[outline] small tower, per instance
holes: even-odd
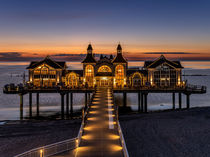
[[[93,49],[91,44],[89,44],[87,50],[87,54],[92,54]]]
[[[120,42],[117,47],[117,53],[122,53],[122,48],[120,44]]]
[[[96,61],[93,54],[93,49],[91,44],[89,44],[87,50],[87,54],[84,60],[82,61],[83,65],[83,72],[84,82],[85,86],[86,84],[90,87],[93,87],[94,85],[94,76],[95,74],[94,69],[96,62]]]
[[[127,67],[127,60],[123,57],[122,52],[122,48],[120,44],[118,44],[117,49],[117,53],[116,57],[111,61],[114,63],[122,63],[120,64],[125,63]]]
[[[86,58],[81,62],[84,63],[96,63],[96,61],[94,57],[92,51],[93,53],[93,49],[91,44],[89,44],[87,49],[87,53]]]
[[[120,44],[118,44],[117,49],[117,55],[115,57],[112,61],[112,62],[114,66],[114,71],[115,75],[114,82],[114,87],[124,87],[122,86],[126,85],[126,75],[127,67],[128,63],[127,65],[127,60],[123,57],[122,52],[122,48]]]

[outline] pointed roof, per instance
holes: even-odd
[[[122,53],[118,53],[116,57],[114,58],[112,62],[115,63],[127,63],[127,60],[123,57]]]
[[[146,68],[155,68],[160,65],[164,63],[166,63],[170,65],[175,68],[183,68],[183,67],[180,62],[181,61],[171,61],[167,59],[166,59],[164,55],[161,55],[159,58],[153,61],[145,61],[144,66]]]
[[[96,63],[96,61],[92,54],[87,54],[86,57],[82,62],[83,63]]]
[[[93,50],[91,43],[90,45],[89,43],[87,50]]]
[[[87,49],[87,53],[86,58],[81,62],[84,63],[96,63],[96,61],[92,53],[92,51],[93,49],[91,44],[89,44]]]
[[[120,42],[117,47],[117,50],[122,50],[122,48],[120,44]]]
[[[117,55],[113,60],[112,62],[115,63],[127,63],[127,60],[123,57],[122,52],[122,48],[120,44],[120,42],[117,47]]]
[[[102,54],[100,55],[100,59],[103,59],[104,58]]]
[[[29,69],[33,69],[43,64],[46,64],[56,69],[64,69],[65,67],[65,62],[58,62],[53,60],[48,56],[43,59],[44,60],[37,62],[39,61],[32,61],[28,67],[26,68]]]

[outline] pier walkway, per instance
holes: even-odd
[[[114,110],[113,99],[113,93],[111,89],[107,88],[99,88],[101,89],[97,89],[95,94],[87,116],[87,119],[85,124],[84,131],[79,147],[75,150],[74,151],[74,155],[77,157],[122,157],[123,155],[123,148],[121,145],[120,137],[117,126],[117,116],[115,108]],[[58,157],[67,157],[72,156],[72,152],[68,152],[55,156]]]

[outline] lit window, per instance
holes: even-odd
[[[124,67],[121,65],[117,65],[115,69],[115,77],[116,79],[115,80],[116,84],[120,86],[124,85]]]
[[[94,73],[94,69],[92,65],[87,65],[85,69],[85,76],[88,77],[93,77]]]
[[[101,66],[98,70],[98,72],[112,72],[111,68],[105,65]]]

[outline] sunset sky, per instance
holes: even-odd
[[[131,60],[139,60],[156,57],[163,53],[170,58],[185,60],[210,60],[210,0],[173,0],[107,0],[0,0],[0,60],[29,60],[32,58],[39,58],[47,55],[51,55],[65,59],[71,59],[73,54],[85,54],[87,46],[91,41],[95,53],[112,54],[116,53],[116,47],[119,42],[122,44],[123,50],[126,57]]]

